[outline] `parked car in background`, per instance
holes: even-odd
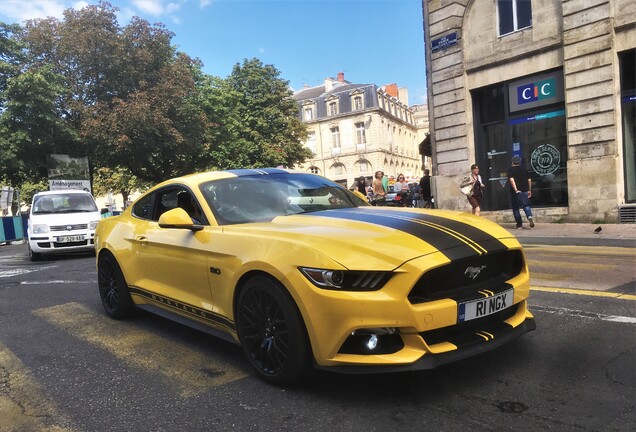
[[[27,227],[28,247],[29,258],[33,261],[41,259],[43,254],[66,253],[80,251],[94,252],[94,241],[95,229],[100,219],[100,213],[93,197],[90,193],[80,190],[66,190],[38,192],[33,198]]]
[[[96,231],[98,290],[105,312],[114,319],[126,318],[138,307],[240,344],[255,373],[265,381],[282,386],[300,380],[311,366],[341,372],[364,373],[428,369],[494,349],[535,328],[534,318],[528,309],[529,275],[521,244],[506,230],[489,220],[458,212],[370,206],[364,198],[325,178],[307,173],[276,169],[246,169],[195,174],[166,181],[149,190],[120,215],[101,220]]]

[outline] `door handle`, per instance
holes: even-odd
[[[135,240],[139,243],[144,244],[146,244],[148,240],[146,236],[137,236]]]

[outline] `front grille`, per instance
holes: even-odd
[[[54,247],[57,248],[75,247],[78,246],[85,246],[89,243],[85,240],[84,241],[76,242],[58,243],[54,243]]]
[[[70,225],[51,226],[50,229],[52,231],[67,231],[80,230],[84,230],[88,228],[88,224],[72,224]],[[70,227],[70,229],[67,228]]]
[[[495,336],[511,328],[511,326],[503,322],[516,314],[521,304],[517,304],[494,314],[468,321],[455,324],[451,326],[429,331],[419,333],[428,345],[432,345],[443,342],[450,342],[459,347],[464,347],[471,344],[484,342],[484,337],[476,333],[481,332],[486,332],[493,336]]]
[[[425,273],[414,286],[408,296],[410,303],[415,304],[447,298],[451,298],[458,301],[473,298],[478,291],[486,289],[493,291],[499,291],[505,289],[505,282],[520,273],[524,267],[523,256],[520,250],[509,250],[452,261],[446,265],[433,269]],[[471,279],[471,274],[479,273]]]

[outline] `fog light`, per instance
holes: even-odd
[[[389,354],[395,353],[403,348],[404,344],[397,328],[365,328],[352,331],[339,350],[339,353],[348,354],[370,355]]]
[[[369,338],[366,345],[369,350],[373,350],[377,347],[378,339],[376,335],[374,334],[372,334]]]

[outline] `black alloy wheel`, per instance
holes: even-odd
[[[134,309],[134,304],[130,296],[124,277],[118,264],[113,255],[108,252],[101,252],[98,262],[98,286],[101,301],[104,309],[109,316],[115,319],[120,319],[131,315]]]
[[[237,311],[237,327],[242,347],[247,358],[260,377],[269,383],[282,386],[292,384],[300,380],[306,373],[310,366],[309,344],[302,318],[292,298],[278,282],[265,276],[257,276],[247,282],[239,295]]]

